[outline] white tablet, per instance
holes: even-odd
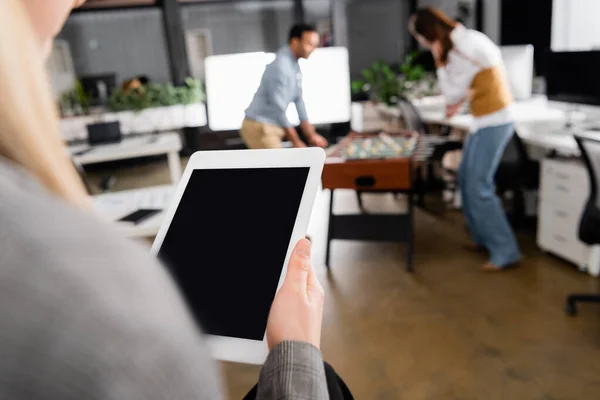
[[[171,271],[197,321],[207,335],[213,357],[220,360],[261,365],[267,357],[266,328],[269,311],[275,295],[283,281],[290,255],[297,241],[305,236],[319,184],[325,157],[324,150],[316,148],[297,149],[220,151],[197,152],[190,159],[152,247],[152,252],[160,258]]]

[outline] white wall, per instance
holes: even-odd
[[[551,49],[555,51],[582,50],[600,49],[600,24],[598,20],[600,13],[600,1],[596,0],[553,0]]]

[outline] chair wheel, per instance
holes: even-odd
[[[566,311],[567,315],[571,316],[575,316],[577,313],[577,309],[575,303],[568,301],[567,300],[566,307]]]

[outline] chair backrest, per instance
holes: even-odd
[[[596,139],[580,136],[575,136],[575,139],[580,149],[582,158],[588,172],[590,187],[590,195],[580,220],[579,231],[579,237],[584,243],[591,244],[600,244],[600,198],[598,195],[598,183],[600,175],[600,139]]]
[[[521,178],[526,179],[524,172],[530,160],[525,146],[517,132],[515,131],[506,147],[499,164],[495,177],[496,184],[500,189],[504,188],[508,188],[516,186],[520,186],[522,182]]]
[[[520,167],[529,161],[528,153],[525,145],[521,139],[517,131],[515,131],[509,142],[506,147],[500,162],[500,165],[515,165]]]
[[[429,130],[428,126],[424,122],[418,110],[414,104],[407,99],[402,97],[398,101],[398,106],[406,128],[407,130],[414,131],[424,134],[429,134]]]

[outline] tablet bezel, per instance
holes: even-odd
[[[279,280],[277,290],[279,290],[283,282],[292,250],[297,242],[306,235],[307,230],[317,192],[325,159],[325,152],[319,148],[303,148],[299,149],[208,151],[196,152],[191,157],[176,190],[173,200],[165,212],[164,219],[152,245],[151,253],[157,256],[193,171],[198,169],[281,168],[308,167],[309,170],[297,215]],[[262,341],[211,335],[205,335],[213,358],[224,361],[252,364],[263,364],[268,354],[266,331]]]

